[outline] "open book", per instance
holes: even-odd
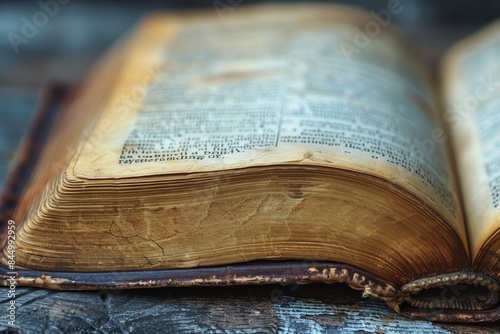
[[[118,43],[64,104],[56,118],[50,103],[43,108],[14,165],[2,202],[1,271],[4,286],[14,275],[17,284],[62,289],[88,289],[202,285],[331,282],[345,282],[371,296],[382,298],[394,309],[410,316],[445,321],[493,321],[499,319],[500,269],[500,117],[500,25],[496,23],[452,49],[444,60],[439,83],[400,33],[388,24],[398,8],[388,8],[378,16],[348,7],[325,5],[271,5],[237,8],[220,17],[215,10],[152,15],[143,20],[134,32]]]

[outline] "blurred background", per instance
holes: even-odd
[[[153,1],[149,0],[123,1],[36,0],[27,1],[0,0],[0,187],[5,176],[7,165],[15,153],[15,149],[28,124],[39,92],[48,83],[59,82],[73,86],[80,81],[89,68],[116,39],[135,25],[142,16],[152,11],[200,8],[205,8],[217,16],[216,6],[224,4],[239,6],[266,2],[247,0],[229,0]],[[399,26],[435,69],[442,54],[453,43],[490,22],[500,17],[500,1],[488,0],[479,1],[383,0],[353,0],[340,2],[362,7],[377,12],[387,8],[389,1],[399,1],[404,10],[399,15],[394,15],[391,22]],[[32,24],[35,19],[39,27],[27,35],[22,33],[27,21]]]
[[[214,15],[218,15],[214,7],[221,3],[246,5],[266,1],[238,0],[227,0],[153,1],[149,0],[127,1],[34,0],[30,1],[18,1],[0,0],[0,86],[17,86],[37,88],[49,81],[78,82],[88,68],[110,44],[131,27],[145,14],[152,11],[181,9],[202,7],[213,10]],[[399,26],[415,43],[428,59],[435,63],[444,50],[458,39],[500,16],[500,1],[489,0],[475,1],[444,0],[440,1],[424,0],[391,0],[400,2],[404,10],[391,21]],[[32,22],[37,13],[53,1],[58,1],[59,7],[56,13],[41,26],[34,36],[22,41],[15,50],[9,37],[9,33],[21,34],[25,18]],[[336,1],[363,7],[376,12],[386,8],[389,0],[355,0],[351,1]]]

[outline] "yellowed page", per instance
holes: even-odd
[[[447,107],[444,117],[453,135],[460,180],[462,188],[468,230],[473,257],[477,255],[488,238],[500,232],[500,84],[500,20],[476,35],[463,42],[450,51],[444,64],[444,72]],[[500,249],[490,249],[490,256],[497,253],[496,258],[500,257]]]
[[[94,131],[66,176],[78,179],[128,178],[149,175],[169,175],[281,164],[329,166],[379,176],[405,188],[430,205],[454,228],[467,249],[467,244],[460,205],[440,133],[436,133],[437,108],[425,69],[392,27],[379,27],[379,32],[359,33],[375,21],[374,17],[347,6],[293,6],[239,7],[221,21],[216,14],[160,15],[149,18],[134,37],[134,46],[123,69],[117,85]]]

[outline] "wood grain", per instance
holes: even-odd
[[[20,333],[190,333],[198,332],[219,333],[391,333],[399,332],[466,333],[470,332],[487,333],[500,329],[498,324],[483,326],[445,325],[407,319],[388,309],[383,302],[362,298],[345,285],[312,284],[303,286],[260,286],[193,288],[173,288],[88,292],[59,292],[30,288],[17,288],[16,305],[17,303],[16,324]],[[0,289],[0,306],[3,310],[8,302],[6,289]],[[0,319],[0,330],[5,330],[8,323],[3,315]]]

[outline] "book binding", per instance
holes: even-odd
[[[327,262],[289,261],[256,261],[247,263],[225,266],[204,267],[189,269],[178,269],[139,271],[111,272],[50,272],[24,269],[13,272],[4,267],[0,267],[0,285],[8,286],[14,283],[19,286],[37,287],[58,290],[109,290],[143,288],[246,285],[259,284],[273,284],[344,283],[356,290],[361,290],[364,297],[375,297],[383,300],[395,311],[411,318],[445,322],[492,322],[500,320],[500,307],[499,298],[500,284],[495,280],[483,274],[471,272],[455,272],[417,279],[400,287],[367,272],[348,265]]]

